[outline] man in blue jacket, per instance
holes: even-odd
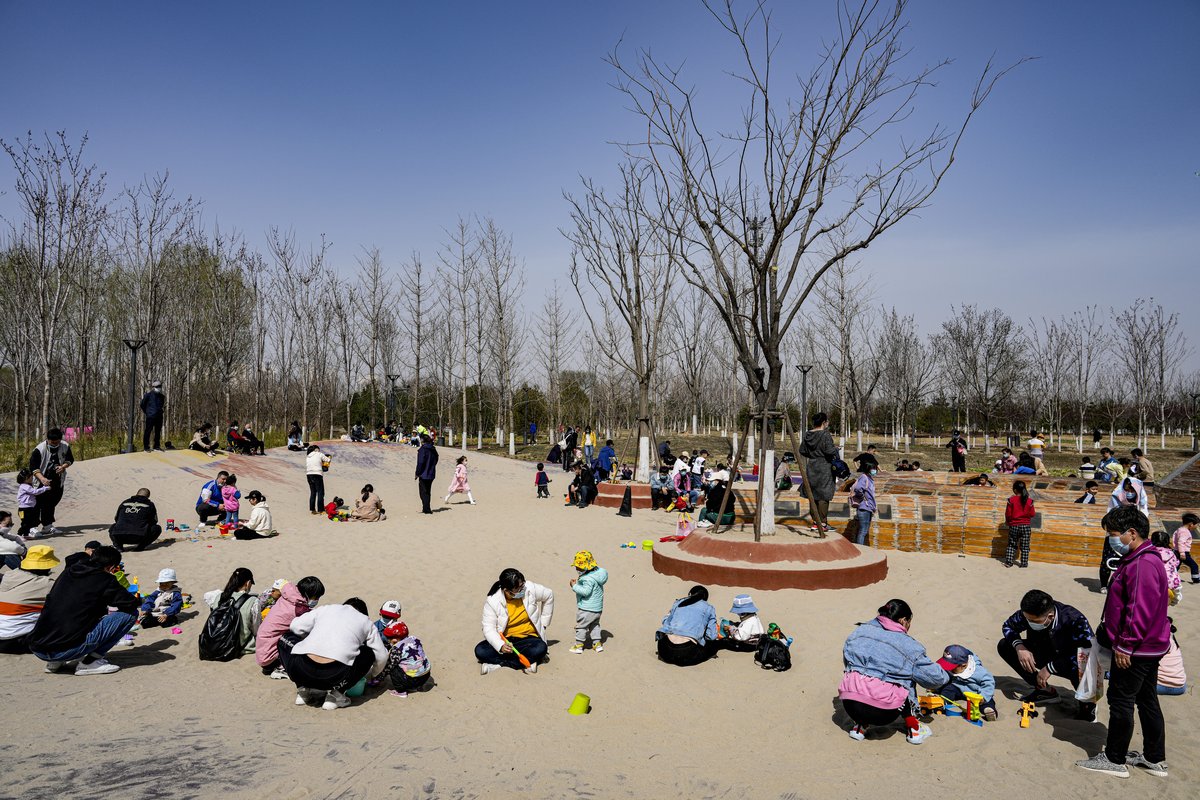
[[[418,451],[416,465],[415,478],[418,482],[423,514],[433,514],[430,505],[432,484],[436,477],[436,467],[439,456],[437,450],[428,434],[421,434],[420,438],[422,443]]]
[[[1055,676],[1068,679],[1075,688],[1079,682],[1077,653],[1079,648],[1090,648],[1094,634],[1086,617],[1074,607],[1056,601],[1046,592],[1034,589],[1025,594],[1018,609],[1002,625],[1003,638],[997,644],[998,655],[1022,678],[1032,687],[1032,691],[1021,698],[1022,702],[1048,704],[1060,702],[1058,694],[1049,684],[1050,677]],[[1075,719],[1096,721],[1096,704],[1081,702]]]
[[[161,438],[165,409],[165,396],[162,391],[162,382],[157,380],[152,383],[152,389],[144,395],[141,401],[140,407],[145,417],[145,423],[143,441],[144,452],[151,452],[151,435],[153,431],[153,450],[161,450]]]
[[[613,465],[613,463],[616,458],[616,453],[611,439],[607,439],[604,447],[599,450],[598,457],[598,468],[600,472],[600,480],[604,481],[609,479]]]

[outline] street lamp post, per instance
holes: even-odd
[[[812,365],[797,365],[796,368],[800,371],[802,376],[801,399],[801,426],[802,430],[807,430],[808,418],[807,393],[807,379],[808,373],[815,367]]]
[[[137,352],[147,344],[149,340],[139,339],[123,339],[124,344],[129,348],[131,357],[129,375],[128,420],[129,424],[127,446],[127,453],[134,453],[135,411],[136,407],[137,377]]]
[[[385,377],[390,383],[389,392],[386,405],[387,411],[385,425],[389,422],[394,424],[396,383],[400,376],[396,374],[386,374]]]
[[[1192,393],[1190,395],[1192,402],[1192,414],[1191,421],[1192,437],[1191,448],[1193,452],[1200,452],[1200,448],[1198,446],[1196,426],[1197,418],[1197,405],[1200,400],[1200,393]]]

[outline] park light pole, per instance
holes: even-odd
[[[807,393],[807,380],[808,374],[814,367],[814,365],[796,365],[796,367],[801,373],[802,378],[801,395],[801,419],[800,424],[801,430],[807,430],[808,418]]]
[[[1200,447],[1198,447],[1196,426],[1197,418],[1197,405],[1200,400],[1200,393],[1191,393],[1192,407],[1191,423],[1192,437],[1191,448],[1193,452],[1200,452]]]
[[[137,352],[149,342],[144,339],[123,339],[124,343],[130,350],[131,357],[129,375],[128,419],[129,423],[126,453],[134,452],[135,410],[137,405],[136,397],[137,387]]]
[[[386,374],[385,376],[390,384],[386,407],[387,413],[386,412],[385,426],[390,422],[394,424],[395,404],[396,382],[401,376],[396,374]]]

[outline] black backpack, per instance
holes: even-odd
[[[781,672],[791,668],[791,661],[789,648],[784,642],[773,637],[764,635],[760,638],[754,660],[764,669],[770,669]]]
[[[241,638],[242,630],[241,607],[251,597],[248,592],[236,601],[225,601],[212,610],[198,638],[199,659],[209,661],[229,661],[239,656],[242,650]]]

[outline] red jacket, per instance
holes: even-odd
[[[1008,500],[1005,513],[1005,521],[1007,526],[1030,525],[1035,514],[1035,508],[1032,499],[1027,498],[1023,504],[1017,495],[1011,495]]]

